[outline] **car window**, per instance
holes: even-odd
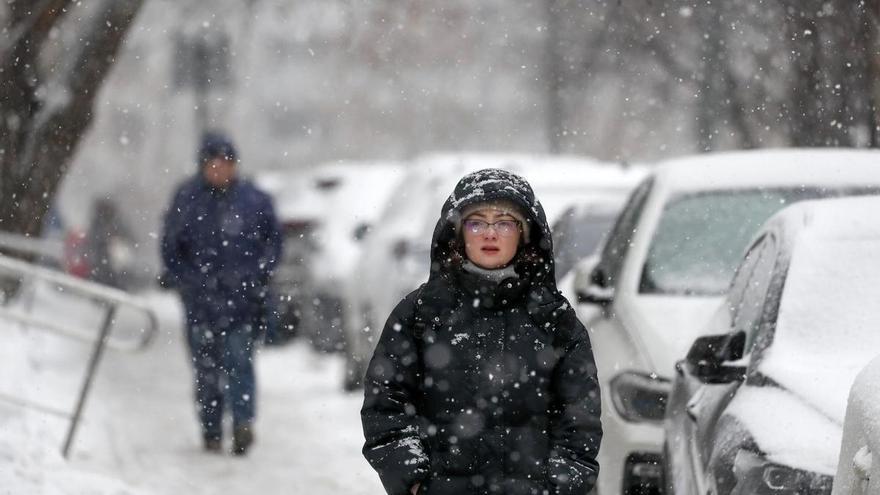
[[[774,236],[767,236],[761,244],[760,253],[756,255],[757,260],[745,286],[740,303],[736,309],[733,321],[735,330],[743,330],[746,334],[746,342],[745,346],[746,352],[751,348],[759,332],[767,304],[767,295],[774,272],[777,257],[775,248],[776,244]]]
[[[613,287],[618,279],[626,254],[631,246],[633,236],[639,219],[653,185],[653,177],[644,181],[634,190],[617,219],[614,226],[604,244],[596,273],[598,277],[592,281],[603,287]]]
[[[734,191],[724,190],[683,195],[672,198],[665,207],[649,248],[649,252],[642,270],[640,293],[698,295],[720,295],[725,293],[743,251],[756,231],[772,214],[790,204],[803,200],[850,194],[870,193],[870,189],[843,189],[798,187],[788,188],[759,189]]]
[[[558,224],[558,229],[554,231],[554,244],[556,271],[557,278],[561,278],[574,266],[577,261],[590,255],[594,252],[605,234],[609,231],[615,219],[613,215],[609,214],[605,215],[592,214],[590,215],[574,215]]]
[[[742,304],[742,300],[747,289],[756,264],[759,262],[763,248],[765,236],[756,241],[743,258],[742,262],[737,269],[729,290],[727,298],[727,309],[731,317],[731,323]],[[728,331],[734,330],[729,328]]]

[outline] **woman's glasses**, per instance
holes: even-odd
[[[500,236],[507,237],[519,232],[519,221],[515,220],[502,220],[492,223],[481,220],[473,219],[468,219],[463,222],[465,230],[476,235],[484,234],[491,226]]]

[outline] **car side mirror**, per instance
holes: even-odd
[[[614,288],[606,286],[606,278],[601,271],[599,256],[595,255],[591,255],[577,263],[575,270],[575,276],[574,283],[577,302],[605,306],[609,305],[613,300]]]
[[[737,379],[741,379],[745,371],[745,367],[728,364],[742,358],[744,354],[746,337],[745,332],[739,331],[731,334],[712,335],[701,337],[695,340],[687,355],[686,360],[692,368],[694,375],[709,382],[727,382]]]

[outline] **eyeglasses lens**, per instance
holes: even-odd
[[[482,234],[486,232],[490,226],[494,228],[497,233],[502,236],[509,236],[517,231],[517,221],[505,220],[489,224],[491,223],[480,220],[465,220],[465,228],[473,234]]]

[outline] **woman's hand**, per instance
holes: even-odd
[[[411,489],[411,491],[412,495],[416,495],[420,486],[420,483],[416,483]]]

